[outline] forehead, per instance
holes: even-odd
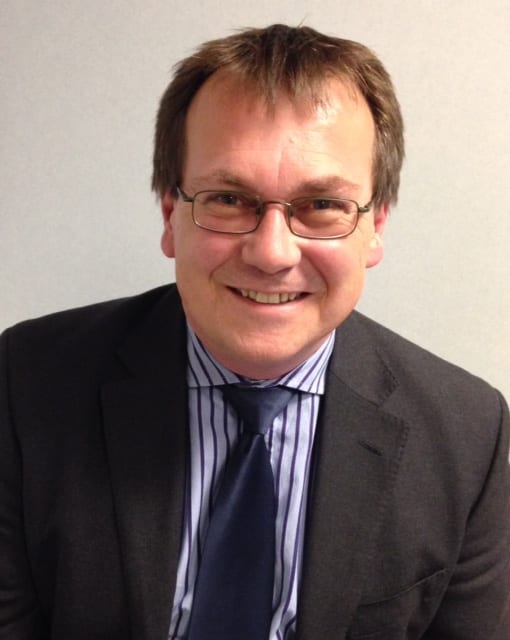
[[[290,96],[281,90],[271,102],[259,95],[253,86],[227,71],[219,71],[207,80],[194,97],[186,118],[184,178],[208,179],[210,174],[234,172],[253,180],[261,179],[270,171],[273,175],[273,185],[277,188],[277,175],[284,183],[289,174],[330,172],[339,174],[347,179],[366,180],[366,173],[371,173],[375,132],[373,118],[365,99],[352,83],[336,78],[327,79],[319,96],[314,100],[311,95]]]
[[[226,69],[221,69],[210,76],[197,92],[191,102],[186,119],[187,130],[194,126],[196,117],[201,117],[205,110],[230,117],[233,112],[247,112],[253,116],[262,117],[270,121],[277,121],[282,114],[292,112],[295,117],[303,121],[318,116],[325,120],[327,116],[339,111],[365,117],[373,124],[373,118],[365,99],[352,81],[346,78],[334,77],[325,78],[320,84],[316,82],[313,89],[292,95],[284,90],[268,90],[268,94],[261,93],[256,84]]]

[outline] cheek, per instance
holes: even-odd
[[[353,235],[349,239],[327,242],[327,245],[317,247],[317,249],[309,254],[309,258],[310,262],[321,275],[324,280],[331,286],[341,286],[351,280],[357,280],[363,278],[364,274],[367,256],[367,245],[362,236],[357,237]]]
[[[180,276],[181,280],[196,281],[200,279],[209,278],[226,263],[233,261],[238,251],[237,246],[238,242],[236,237],[205,231],[193,225],[191,226],[179,225],[175,230],[174,234],[176,275]]]

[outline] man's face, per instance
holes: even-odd
[[[282,205],[269,205],[257,230],[249,234],[225,235],[198,228],[192,221],[192,205],[167,193],[162,200],[164,223],[162,246],[165,255],[175,258],[176,279],[188,321],[193,329],[215,358],[233,371],[251,378],[272,378],[289,371],[310,356],[353,309],[363,289],[365,268],[376,264],[382,258],[382,248],[375,234],[381,234],[387,214],[386,207],[360,216],[357,228],[350,236],[340,239],[303,239],[290,234]],[[372,117],[364,98],[350,86],[335,78],[327,83],[324,104],[318,107],[292,103],[284,94],[279,97],[274,111],[268,111],[264,102],[253,93],[240,88],[227,72],[218,72],[203,85],[191,104],[186,123],[186,154],[181,187],[189,195],[208,189],[238,190],[261,195],[262,199],[288,201],[301,196],[332,196],[350,198],[363,205],[371,199],[374,126]]]

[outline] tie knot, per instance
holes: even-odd
[[[234,385],[227,385],[222,387],[222,391],[225,398],[233,407],[247,429],[256,433],[265,434],[276,416],[281,413],[294,394],[294,390],[278,386],[261,388],[262,387]]]

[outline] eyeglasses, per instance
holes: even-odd
[[[267,205],[277,204],[285,207],[286,220],[291,233],[299,237],[313,239],[334,239],[346,237],[356,229],[360,214],[369,212],[372,206],[372,201],[363,206],[352,200],[325,196],[309,197],[300,197],[288,202],[276,200],[264,201],[257,195],[234,191],[213,190],[199,191],[192,198],[177,186],[178,194],[184,202],[192,203],[192,220],[198,227],[215,232],[229,234],[243,234],[253,232],[258,228]]]

